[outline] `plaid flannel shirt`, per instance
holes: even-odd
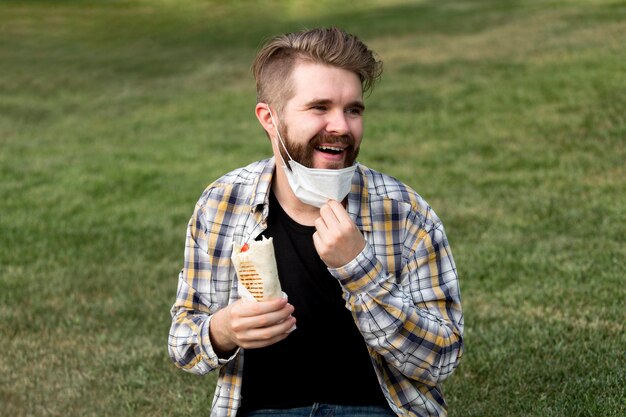
[[[353,261],[339,268],[329,270],[342,286],[344,299],[366,344],[383,392],[392,410],[401,416],[446,416],[447,409],[439,384],[455,370],[463,351],[463,320],[457,271],[442,223],[427,203],[414,191],[395,179],[359,164],[348,197],[347,211],[367,241],[365,248]],[[256,162],[227,174],[207,187],[197,203],[187,229],[184,265],[179,275],[176,301],[171,309],[172,321],[169,337],[169,354],[177,366],[194,374],[204,374],[214,370],[220,370],[210,416],[235,416],[241,400],[240,396],[244,349],[238,349],[229,359],[218,358],[211,345],[209,334],[212,315],[221,308],[238,299],[237,278],[231,259],[232,246],[257,237],[266,227],[269,194],[275,162],[273,158]]]

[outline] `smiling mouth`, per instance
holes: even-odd
[[[318,146],[314,148],[321,152],[333,155],[338,155],[344,152],[345,148],[330,146]]]

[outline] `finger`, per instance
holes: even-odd
[[[333,200],[331,200],[320,208],[320,217],[324,222],[327,228],[331,229],[335,228],[339,225],[339,221],[335,213],[335,208],[334,210],[332,204],[337,202]]]
[[[236,301],[233,307],[238,315],[241,317],[252,317],[280,310],[284,308],[288,304],[288,300],[285,298],[279,298],[273,300],[256,302],[242,299]]]
[[[318,217],[314,223],[317,231],[322,239],[330,235],[335,232],[339,229],[340,224],[335,215],[331,207],[327,204],[320,208],[320,217]]]
[[[283,320],[277,322],[270,326],[249,329],[247,332],[248,335],[251,340],[256,340],[269,339],[283,333],[287,333],[294,328],[296,322],[296,318],[292,316],[289,316]]]
[[[326,235],[328,232],[328,226],[325,221],[322,217],[320,217],[315,220],[314,225],[316,229],[316,231],[314,235],[315,237],[315,234],[322,235]]]
[[[252,316],[244,316],[240,315],[235,317],[232,324],[233,328],[237,333],[251,329],[264,328],[273,326],[288,319],[294,311],[294,307],[288,303],[285,307],[279,310]]]
[[[238,344],[244,348],[257,348],[271,345],[287,337],[295,327],[296,319],[291,316],[288,319],[269,327],[250,329],[245,332],[240,332]]]
[[[323,242],[321,237],[319,231],[317,231],[313,234],[312,238],[313,237],[314,246],[319,254],[322,249],[323,251]]]
[[[288,305],[282,309],[278,311],[264,314],[256,317],[255,327],[260,328],[271,327],[283,322],[287,320],[291,317],[294,310],[294,306]]]
[[[335,200],[329,200],[326,206],[331,209],[334,217],[339,223],[343,223],[348,222],[352,223],[352,220],[343,205]]]
[[[287,333],[283,333],[269,339],[252,340],[245,342],[241,342],[240,346],[245,349],[254,349],[266,347],[281,341],[285,339],[289,335],[288,331]]]

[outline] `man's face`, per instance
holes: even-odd
[[[305,62],[295,64],[292,76],[294,96],[286,102],[278,124],[280,132],[289,153],[294,160],[309,168],[338,169],[353,165],[358,154],[363,132],[363,123],[362,116],[364,108],[362,97],[362,87],[358,77],[355,73],[335,67]],[[277,146],[285,161],[289,160],[282,146]]]

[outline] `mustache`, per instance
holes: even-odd
[[[355,142],[354,138],[350,135],[339,135],[341,136],[326,134],[328,133],[319,133],[312,138],[309,142],[311,146],[315,147],[320,145],[325,144],[329,145],[336,144],[348,145],[349,148],[354,148]]]

